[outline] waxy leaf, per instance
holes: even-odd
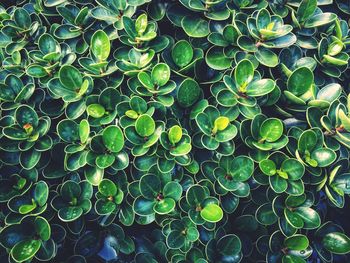
[[[124,137],[122,131],[119,127],[115,126],[108,126],[108,127],[104,129],[102,135],[102,139],[104,144],[107,148],[109,150],[112,152],[116,153],[122,150],[124,146]]]
[[[135,124],[135,128],[138,134],[143,137],[147,137],[153,134],[155,130],[155,123],[153,119],[149,115],[145,114],[144,114],[140,116],[139,116]]]
[[[200,214],[203,219],[209,222],[213,222],[213,223],[217,222],[221,220],[223,216],[223,212],[221,208],[217,204],[211,203],[207,205],[201,210]]]
[[[337,232],[332,232],[334,233],[329,233],[323,237],[322,242],[323,246],[328,250],[333,253],[338,254],[345,254],[349,253],[350,249],[350,239],[345,234]]]

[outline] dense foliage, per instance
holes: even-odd
[[[44,261],[73,263],[120,262],[148,263],[263,262],[275,263],[330,262],[350,262],[349,213],[346,206],[350,192],[350,115],[349,76],[350,33],[349,29],[350,1],[340,0],[78,0],[18,0],[5,2],[0,7],[0,245],[0,262],[40,262]]]

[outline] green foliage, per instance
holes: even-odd
[[[19,0],[0,2],[0,262],[61,262],[74,263],[119,262],[150,263],[163,262],[186,263],[237,262],[299,263],[306,262],[350,262],[349,215],[346,209],[350,193],[350,113],[349,76],[350,35],[349,25],[350,1],[334,0],[179,0]]]

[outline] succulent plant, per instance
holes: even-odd
[[[350,112],[349,77],[350,35],[349,26],[350,4],[344,0],[174,0],[2,0],[0,7],[0,262],[57,262],[78,263],[107,262],[160,263],[262,262],[273,263],[350,262],[349,214],[346,209],[350,193]]]

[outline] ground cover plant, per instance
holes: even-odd
[[[349,220],[350,168],[350,72],[348,68],[350,49],[350,2],[342,0],[28,0],[0,2],[0,262],[26,262],[91,263],[102,262],[165,263],[215,263],[254,262],[283,263],[350,262]]]

